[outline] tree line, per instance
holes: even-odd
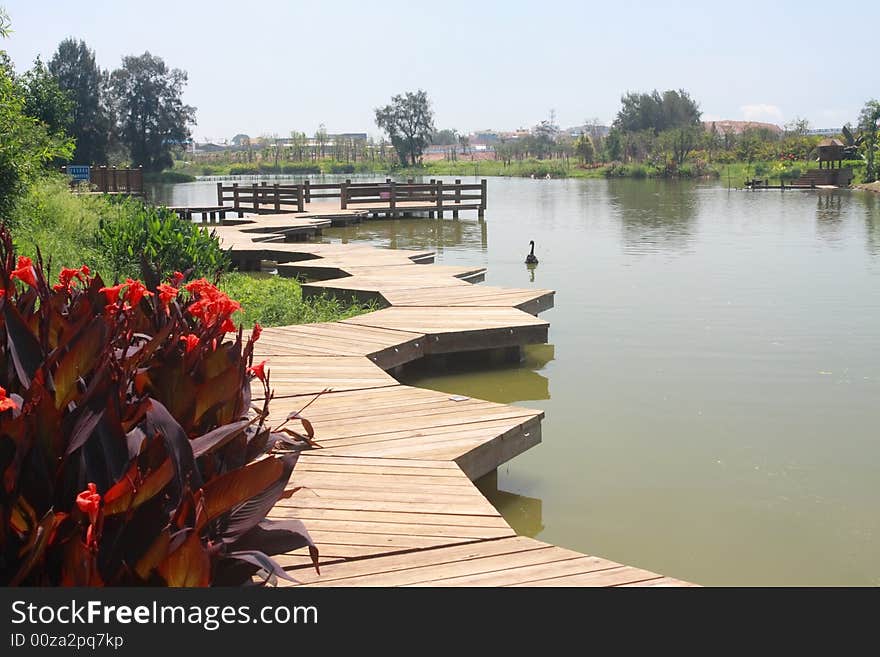
[[[123,57],[121,65],[113,71],[102,70],[96,63],[95,54],[82,40],[64,39],[46,64],[39,57],[30,69],[20,76],[16,75],[9,57],[2,51],[2,76],[11,84],[17,86],[24,99],[23,113],[42,124],[50,135],[67,135],[73,142],[73,153],[59,153],[59,158],[77,164],[99,165],[131,163],[148,171],[158,171],[172,165],[172,150],[186,143],[190,138],[190,126],[195,124],[195,108],[185,104],[182,95],[188,76],[183,70],[168,67],[161,58],[150,53]]]

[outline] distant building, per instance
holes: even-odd
[[[806,135],[825,136],[831,137],[838,135],[842,132],[840,128],[822,128],[820,129],[811,129],[807,131]]]

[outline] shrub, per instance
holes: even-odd
[[[218,238],[215,233],[190,221],[182,220],[173,212],[163,208],[141,206],[140,211],[130,213],[122,220],[100,222],[97,238],[98,247],[102,251],[116,277],[135,276],[140,271],[142,257],[165,278],[175,271],[184,271],[191,268],[194,276],[214,278],[231,265],[231,257],[221,249]],[[126,199],[127,204],[138,202]]]
[[[56,285],[48,285],[41,263],[15,257],[7,228],[0,227],[0,461],[5,483],[0,489],[0,585],[144,585],[195,586],[248,583],[260,571],[264,582],[287,575],[262,549],[271,544],[273,553],[309,546],[316,568],[318,554],[301,523],[265,520],[266,513],[283,495],[300,449],[311,441],[311,426],[303,420],[306,434],[272,431],[266,425],[271,383],[264,363],[253,366],[253,348],[259,329],[244,343],[240,329],[230,341],[231,315],[238,305],[202,279],[179,288],[181,277],[147,287],[134,279],[109,288],[86,268],[63,270]],[[252,378],[261,380],[266,401],[255,416],[250,411]]]
[[[336,174],[350,174],[355,173],[355,166],[352,164],[341,164],[333,163],[330,168],[330,172]]]

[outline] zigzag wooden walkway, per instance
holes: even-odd
[[[264,329],[257,346],[258,358],[268,358],[274,396],[270,411],[275,420],[310,404],[304,414],[314,426],[320,447],[302,455],[289,486],[303,488],[274,507],[269,517],[303,519],[321,551],[321,575],[316,574],[304,549],[278,558],[301,586],[687,586],[686,582],[519,536],[471,482],[541,441],[541,411],[401,385],[386,371],[429,354],[546,343],[548,324],[534,315],[553,306],[553,290],[492,288],[467,283],[481,278],[483,269],[418,265],[433,261],[433,253],[378,249],[361,245],[291,244],[278,235],[223,227],[220,234],[237,261],[273,260],[283,274],[314,273],[321,282],[304,285],[304,294],[327,293],[376,300],[387,308],[337,322]],[[255,399],[263,394],[255,385]]]

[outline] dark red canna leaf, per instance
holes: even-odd
[[[20,385],[24,388],[29,387],[32,380],[43,360],[40,344],[36,337],[13,304],[9,303],[3,303],[3,312],[7,334],[7,350],[11,357]]]
[[[210,582],[210,557],[197,532],[192,530],[187,530],[188,532],[184,541],[166,556],[158,565],[156,569],[169,587],[185,587],[208,586]]]
[[[241,435],[252,422],[251,420],[239,420],[239,421],[221,426],[199,437],[192,440],[191,444],[194,457],[197,458],[221,447],[233,439]]]

